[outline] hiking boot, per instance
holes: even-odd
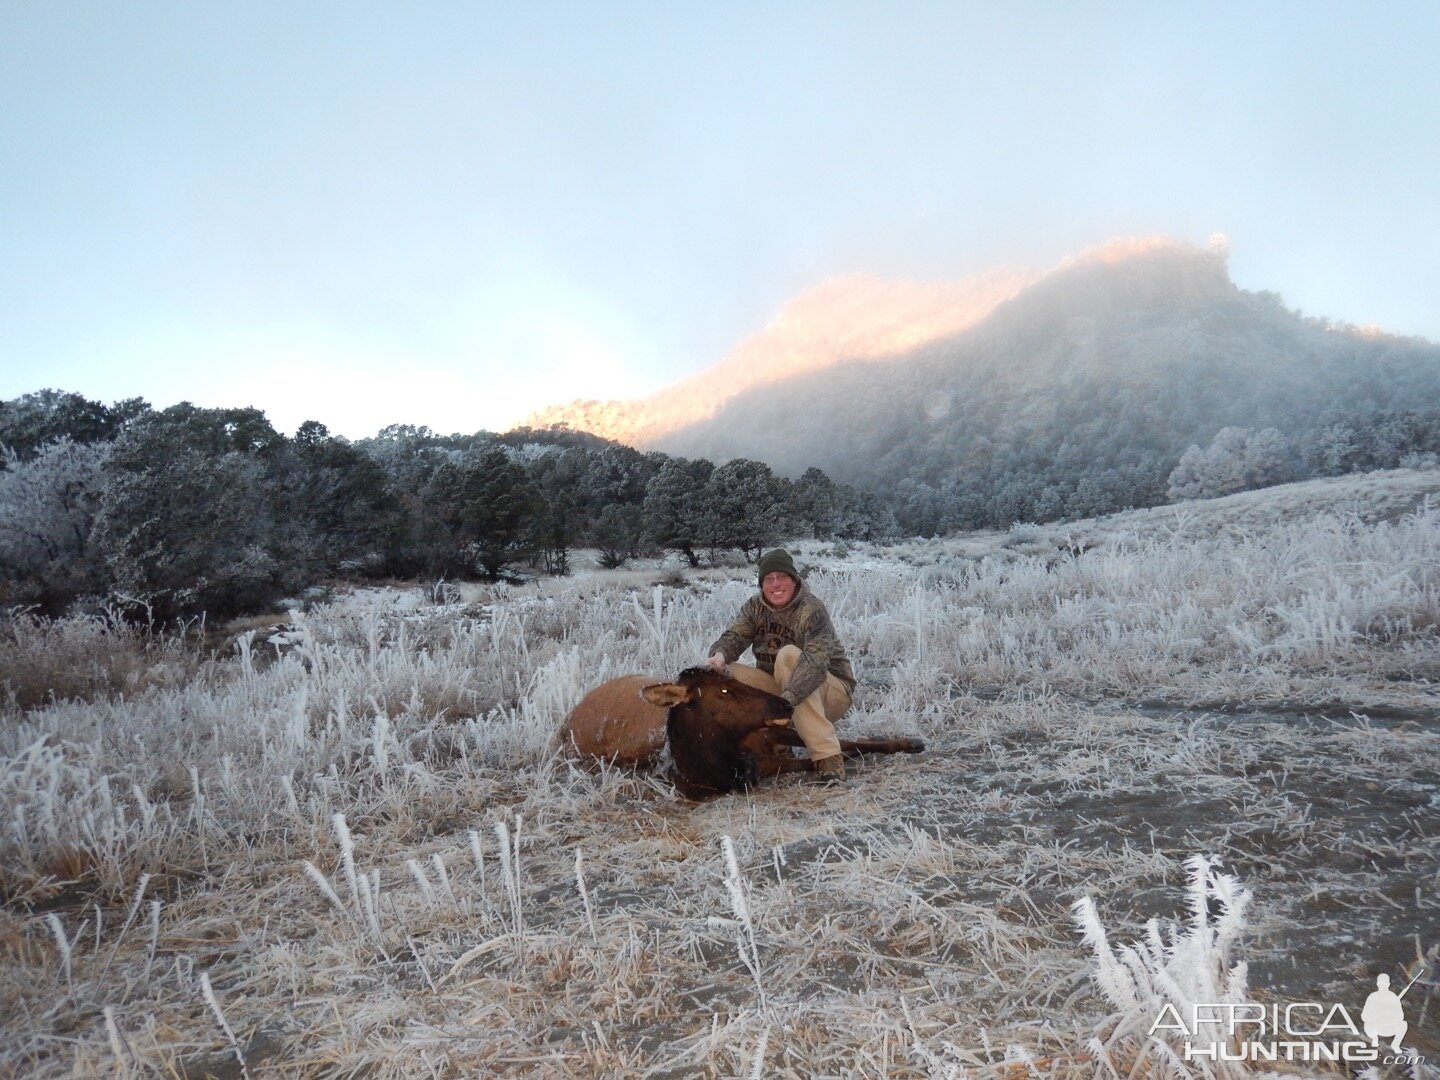
[[[812,768],[814,773],[813,782],[824,785],[836,785],[844,782],[846,778],[846,772],[842,755],[836,754],[812,761]]]

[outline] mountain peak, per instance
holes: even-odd
[[[1115,237],[1061,260],[1055,270],[1062,270],[1074,265],[1087,264],[1111,264],[1160,255],[1179,256],[1185,258],[1224,258],[1228,256],[1229,240],[1223,233],[1216,233],[1211,236],[1205,248],[1162,234]]]

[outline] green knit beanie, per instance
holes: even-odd
[[[765,577],[772,572],[782,572],[794,579],[798,587],[802,582],[801,576],[788,552],[783,549],[774,549],[762,555],[758,564],[758,579],[762,586]]]

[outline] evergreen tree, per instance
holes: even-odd
[[[748,558],[758,558],[764,549],[778,542],[787,527],[783,502],[784,488],[768,466],[761,462],[745,459],[735,459],[715,468],[705,485],[703,499],[702,534],[706,543],[713,547],[738,549]]]
[[[404,536],[400,502],[389,488],[384,471],[374,459],[343,439],[332,437],[323,424],[311,420],[303,423],[275,469],[277,530],[287,565],[304,580],[329,573],[377,572],[391,560]]]
[[[830,538],[836,534],[838,505],[836,486],[829,476],[817,467],[812,466],[805,471],[793,486],[791,505],[795,518],[792,535],[806,534],[817,537]]]
[[[715,468],[712,462],[702,459],[692,461],[674,457],[661,465],[648,482],[642,509],[642,518],[646,537],[655,545],[683,553],[693,568],[701,564],[696,548],[706,540],[705,500],[708,481]]]
[[[64,439],[76,444],[111,442],[128,421],[148,411],[150,407],[140,399],[130,399],[108,407],[77,394],[48,389],[0,403],[0,446],[9,450],[14,461],[30,460],[48,443]]]
[[[640,517],[634,508],[618,505],[606,506],[601,513],[593,531],[595,542],[600,552],[600,566],[610,569],[618,568],[637,555],[642,533]]]
[[[79,596],[104,594],[108,581],[105,564],[92,539],[94,521],[99,502],[103,466],[111,450],[106,444],[80,445],[63,438],[43,444],[32,458],[23,461],[13,452],[6,452],[6,468],[0,472],[0,604],[36,605],[44,614],[58,615]]]
[[[198,614],[227,615],[261,608],[283,594],[288,583],[276,552],[276,532],[267,459],[285,443],[257,410],[207,410],[184,404],[136,418],[117,439],[103,469],[103,484],[95,526],[95,539],[104,556],[115,591],[148,606],[160,618]]]
[[[442,531],[438,547],[445,557],[444,564],[432,568],[439,572],[478,572],[490,580],[498,580],[509,566],[528,554],[527,541],[538,497],[523,468],[502,448],[494,445],[464,453],[442,463],[434,472],[426,494],[440,506],[438,526]]]

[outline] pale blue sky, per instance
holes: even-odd
[[[1164,233],[1202,244],[1215,231],[1230,236],[1232,277],[1310,313],[1440,340],[1440,3],[744,3],[184,3],[9,0],[0,9],[0,399],[53,385],[107,401],[139,394],[155,404],[258,405],[284,431],[310,417],[354,438],[396,421],[459,431],[503,427],[539,404],[646,391],[719,360],[798,292],[837,272],[950,280],[999,263],[1044,266],[1115,235]]]

